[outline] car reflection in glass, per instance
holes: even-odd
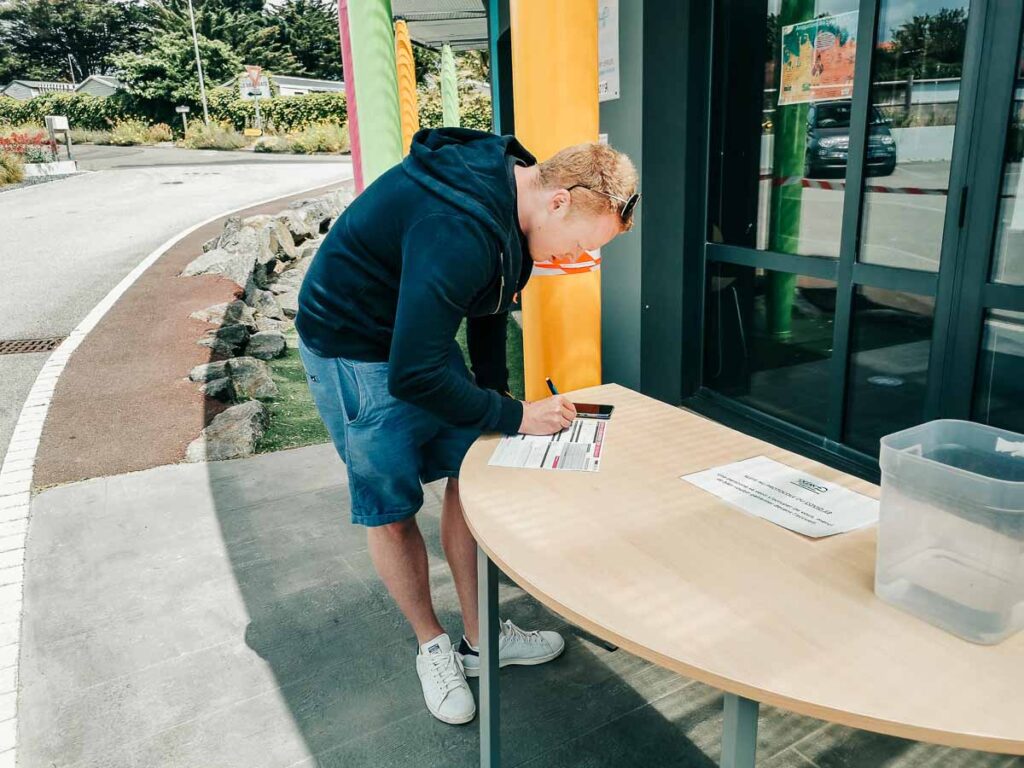
[[[851,101],[845,100],[810,104],[808,115],[808,120],[804,175],[809,178],[843,175],[846,169],[848,156]],[[869,175],[884,176],[892,174],[896,165],[896,144],[889,127],[890,122],[872,105],[866,156],[867,171]]]

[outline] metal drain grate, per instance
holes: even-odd
[[[0,340],[0,355],[34,353],[51,351],[61,344],[66,337],[53,337],[55,338],[33,339]]]

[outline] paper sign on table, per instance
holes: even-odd
[[[763,455],[750,459],[683,476],[683,480],[710,492],[744,511],[806,536],[817,538],[850,531],[877,522],[879,513],[878,501],[775,461]]]
[[[595,419],[577,418],[568,428],[554,435],[546,436],[520,435],[502,437],[488,465],[502,467],[586,471],[595,472],[599,469],[608,421]]]

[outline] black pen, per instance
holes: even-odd
[[[546,383],[550,391],[553,396],[557,396],[559,393],[552,380],[550,377],[546,378]]]

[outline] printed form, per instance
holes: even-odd
[[[502,437],[488,465],[501,467],[584,471],[595,472],[599,470],[604,440],[608,424],[607,420],[576,418],[568,428],[556,434],[548,436],[519,435]]]

